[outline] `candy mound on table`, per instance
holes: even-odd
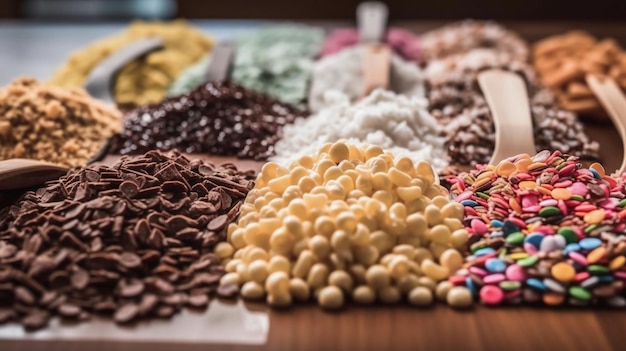
[[[150,22],[136,21],[132,23],[124,30],[117,34],[100,40],[72,53],[65,64],[58,69],[51,80],[52,84],[67,87],[79,87],[83,86],[90,72],[103,60],[116,51],[138,39],[154,37],[162,39],[164,43],[164,48],[148,54],[143,57],[128,64],[120,71],[115,83],[114,94],[116,103],[125,106],[138,106],[161,101],[165,96],[167,89],[174,80],[184,69],[204,57],[212,49],[213,41],[201,32],[188,25],[185,21],[177,20],[170,22]]]
[[[83,89],[70,89],[47,85],[30,78],[18,78],[9,85],[0,89],[0,160],[15,158],[24,158],[45,161],[69,167],[75,167],[83,165],[100,150],[108,139],[120,130],[122,117],[122,113],[117,109],[91,97]]]
[[[472,49],[465,53],[452,55],[445,58],[430,61],[424,70],[428,88],[429,106],[430,113],[444,126],[448,137],[446,147],[453,163],[464,164],[479,164],[488,162],[495,146],[495,128],[490,110],[478,84],[477,77],[481,70],[497,68],[517,73],[523,77],[528,87],[537,151],[545,149],[553,149],[588,158],[597,158],[599,145],[588,137],[582,125],[573,114],[555,106],[555,97],[549,90],[540,87],[532,67],[525,62],[514,60],[510,54],[489,49]]]
[[[127,113],[122,133],[112,140],[110,152],[122,154],[140,154],[154,149],[161,150],[177,149],[189,153],[204,153],[227,156],[235,155],[242,158],[264,160],[275,153],[274,144],[282,137],[281,128],[292,122],[298,117],[303,117],[304,113],[296,108],[280,102],[265,95],[248,90],[232,82],[209,82],[198,87],[186,94],[166,99],[161,103],[138,108]]]
[[[426,62],[430,60],[443,58],[451,55],[463,53],[472,49],[481,48],[492,49],[496,51],[507,53],[516,60],[527,61],[529,53],[528,47],[522,38],[515,33],[494,22],[488,21],[482,21],[466,20],[459,22],[453,23],[434,30],[429,31],[420,37],[421,43],[421,52],[422,60]]]
[[[590,34],[580,31],[572,31],[567,33],[546,38],[536,43],[533,49],[533,57],[534,65],[543,84],[552,90],[557,96],[559,105],[567,110],[575,112],[585,117],[594,117],[602,120],[607,118],[606,113],[593,93],[587,85],[585,78],[586,74],[592,74],[611,77],[622,89],[626,89],[626,54],[616,41],[612,39],[604,39],[599,41]]]
[[[378,89],[374,91],[364,99],[354,104],[351,103],[349,97],[337,91],[326,92],[326,108],[307,118],[298,118],[294,123],[283,128],[283,137],[275,145],[276,155],[269,159],[287,165],[305,155],[314,154],[326,143],[345,139],[357,144],[365,143],[378,145],[398,156],[407,156],[416,162],[427,160],[437,172],[448,165],[448,158],[443,148],[444,142],[442,130],[426,109],[427,101],[422,97],[398,95],[392,92]]]
[[[580,164],[578,158],[556,152],[543,151],[534,156],[520,155],[504,160],[495,166],[478,166],[476,170],[456,176],[449,176],[445,179],[457,201],[463,205],[465,210],[464,224],[470,236],[467,244],[468,256],[464,268],[448,279],[452,285],[466,287],[483,303],[488,305],[530,303],[539,303],[551,306],[566,305],[582,306],[599,305],[626,308],[626,234],[626,191],[623,180],[606,176],[602,167],[595,163],[588,170]]]
[[[85,320],[91,313],[112,316],[117,323],[128,323],[139,318],[170,317],[184,306],[206,307],[210,296],[218,289],[217,283],[224,272],[212,250],[215,244],[225,239],[228,223],[235,219],[248,192],[254,185],[252,173],[239,171],[232,165],[217,166],[197,160],[190,160],[177,152],[166,154],[153,151],[141,156],[125,156],[113,166],[92,166],[74,169],[59,179],[48,183],[38,190],[26,192],[17,203],[0,211],[0,323],[16,320],[27,329],[38,329],[46,326],[53,315],[72,320]]]
[[[362,62],[364,46],[357,46],[345,49],[333,55],[327,56],[316,62],[313,70],[311,88],[309,94],[309,109],[315,112],[321,110],[325,105],[324,94],[330,90],[339,90],[348,96],[352,102],[363,96],[364,88]],[[389,91],[410,96],[424,96],[424,79],[421,71],[415,63],[406,61],[392,53],[389,82]]]
[[[430,165],[425,162],[415,163],[405,156],[397,156],[374,145],[339,142],[326,144],[316,153],[299,158],[287,168],[271,162],[265,164],[242,207],[239,221],[228,228],[228,242],[218,244],[214,252],[221,258],[227,272],[219,283],[223,290],[239,288],[243,298],[255,300],[264,299],[272,306],[285,306],[314,299],[325,309],[341,308],[348,299],[361,304],[370,304],[376,301],[388,304],[398,303],[405,297],[412,305],[423,306],[431,304],[435,297],[457,307],[465,307],[472,304],[469,290],[459,287],[450,289],[447,277],[461,267],[463,259],[458,249],[464,247],[468,235],[462,224],[463,213],[462,206],[448,198],[448,193],[440,185]]]
[[[304,25],[291,25],[269,26],[235,38],[236,45],[236,55],[233,63],[232,80],[248,88],[274,97],[283,102],[303,107],[306,98],[311,72],[314,62],[314,58],[318,53],[323,40],[324,33],[321,29]]]
[[[389,28],[385,34],[384,38],[384,42],[391,47],[394,52],[407,61],[417,61],[420,53],[420,45],[419,38],[412,33],[406,30],[398,28]],[[360,38],[359,33],[354,29],[344,28],[334,30],[327,36],[321,50],[320,57],[324,57],[335,54],[347,48],[360,44]]]

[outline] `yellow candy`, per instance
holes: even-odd
[[[559,281],[565,283],[569,282],[573,280],[576,274],[574,267],[569,264],[564,262],[561,262],[554,265],[551,269],[551,273],[554,278]]]
[[[538,186],[536,182],[534,181],[523,181],[519,183],[519,188],[525,190],[536,189]]]
[[[626,263],[626,257],[622,256],[618,256],[616,257],[610,261],[609,266],[608,266],[610,270],[614,271],[622,268]]]
[[[495,172],[500,176],[508,177],[512,174],[517,170],[516,165],[508,161],[502,161],[496,168]]]
[[[517,261],[518,260],[519,260],[529,257],[529,254],[524,252],[520,252],[516,253],[514,253],[507,255],[512,259]]]
[[[598,172],[598,174],[602,177],[604,177],[606,174],[604,167],[599,163],[592,163],[589,168],[594,170]]]
[[[559,200],[568,200],[570,199],[572,195],[571,191],[565,188],[556,188],[551,191],[551,195],[554,199]]]
[[[587,256],[587,261],[589,264],[593,264],[599,261],[603,258],[606,253],[606,249],[603,247],[598,247],[590,252]]]
[[[604,209],[599,209],[587,213],[584,217],[584,221],[589,224],[597,224],[601,222],[605,217],[605,213]]]

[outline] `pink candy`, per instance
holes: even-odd
[[[487,285],[493,284],[497,284],[505,280],[506,280],[506,278],[504,274],[499,273],[495,273],[487,276],[483,278],[483,283]]]
[[[513,265],[508,266],[505,272],[506,278],[511,281],[524,281],[526,278],[526,274],[524,268],[516,264],[511,264]]]
[[[580,182],[576,182],[569,187],[568,190],[570,190],[573,194],[583,196],[583,197],[587,195],[588,191],[588,190],[585,184]]]
[[[488,305],[498,305],[503,301],[504,297],[504,292],[499,287],[491,285],[486,285],[481,288],[480,293],[480,297],[482,302]]]
[[[575,251],[571,251],[568,255],[573,261],[578,263],[584,266],[587,266],[588,264],[587,260],[585,256]]]

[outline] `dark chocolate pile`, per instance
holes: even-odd
[[[167,99],[162,102],[133,110],[127,115],[123,132],[112,140],[111,152],[119,154],[141,154],[151,150],[169,150],[176,149],[188,153],[206,153],[214,155],[233,156],[250,159],[265,160],[274,153],[274,144],[280,139],[282,127],[287,123],[291,123],[298,117],[305,116],[305,112],[261,94],[249,90],[230,82],[211,82],[200,86],[187,94]]]
[[[112,315],[117,323],[126,323],[142,317],[168,317],[180,310],[182,306],[203,307],[208,304],[210,295],[217,290],[218,282],[224,271],[219,259],[212,251],[216,244],[225,240],[227,227],[236,217],[248,192],[254,185],[252,172],[240,172],[232,165],[215,166],[197,160],[191,161],[176,152],[167,155],[153,151],[141,156],[126,156],[113,166],[93,166],[77,169],[37,190],[28,192],[13,206],[0,210],[0,324],[14,319],[30,330],[46,326],[51,316],[56,315],[72,319],[88,318],[91,313]]]

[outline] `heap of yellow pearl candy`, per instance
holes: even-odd
[[[271,162],[264,165],[242,208],[239,220],[228,227],[228,241],[218,244],[215,251],[223,261],[227,272],[220,284],[238,284],[243,299],[266,299],[271,306],[289,306],[294,301],[307,301],[314,297],[323,308],[334,309],[342,307],[346,299],[363,304],[376,302],[397,303],[406,297],[411,304],[421,306],[431,304],[435,297],[445,301],[451,286],[446,279],[463,265],[461,252],[469,236],[463,225],[463,206],[449,199],[447,191],[438,184],[438,180],[429,164],[422,162],[415,164],[407,157],[397,157],[375,145],[356,146],[341,141],[323,146],[317,155],[302,157],[287,168]],[[455,293],[453,303],[465,304],[466,294]]]

